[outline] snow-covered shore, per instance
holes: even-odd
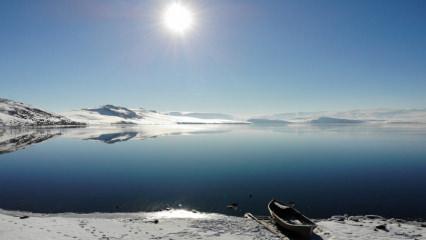
[[[14,240],[23,239],[27,240],[38,239],[48,240],[53,239],[80,239],[84,240],[99,239],[186,239],[280,239],[252,220],[245,218],[195,212],[183,210],[170,210],[166,211],[147,213],[109,213],[75,214],[70,213],[62,214],[39,214],[5,211],[0,211],[0,239]],[[318,227],[315,231],[317,235],[314,239],[426,239],[426,224],[419,222],[410,222],[394,219],[385,219],[373,216],[360,216],[358,217],[335,217],[324,220],[317,220]]]

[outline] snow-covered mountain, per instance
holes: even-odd
[[[100,108],[86,109],[82,109],[91,112],[95,112],[100,114],[101,115],[118,117],[126,119],[139,119],[143,118],[140,116],[135,112],[131,110],[124,107],[122,107],[111,105],[106,105]]]
[[[63,116],[38,109],[22,103],[6,99],[0,98],[0,126],[8,126],[12,127],[21,126],[40,126],[63,125],[82,125],[79,122],[73,121]]]
[[[91,125],[120,124],[134,124],[147,125],[170,124],[241,124],[247,122],[226,119],[214,118],[213,119],[199,118],[187,116],[178,116],[167,114],[157,113],[159,112],[143,109],[144,108],[132,109],[111,105],[105,105],[99,108],[77,110],[68,112],[62,114],[75,121],[82,122]]]
[[[370,109],[368,110],[357,110],[337,112],[326,111],[320,112],[303,112],[283,113],[257,117],[259,119],[279,120],[286,121],[290,123],[307,123],[322,124],[326,123],[330,124],[343,123],[426,123],[426,109]]]
[[[87,108],[79,110],[67,112],[61,115],[48,112],[31,106],[26,104],[6,99],[0,98],[0,126],[6,126],[10,127],[25,126],[80,125],[98,125],[123,124],[146,125],[181,124],[241,124],[246,122],[220,118],[220,115],[207,117],[207,115],[197,117],[183,114],[174,116],[175,115],[164,114],[153,111],[142,109],[144,108],[134,109],[111,105],[107,105],[97,108]]]
[[[232,116],[227,114],[213,113],[179,112],[175,112],[161,113],[141,108],[133,109],[119,106],[107,105],[97,108],[88,108],[57,114],[38,109],[26,104],[6,99],[0,98],[0,126],[9,126],[13,127],[22,126],[48,126],[71,125],[118,125],[122,124],[131,125],[162,125],[185,124],[244,124],[248,123],[263,124],[280,124],[282,125],[294,123],[323,124],[344,124],[367,123],[419,123],[426,124],[426,109],[403,109],[396,110],[386,109],[356,110],[340,112],[307,112],[285,113],[254,117],[246,121],[241,121],[237,120]]]

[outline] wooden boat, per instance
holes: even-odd
[[[303,236],[311,236],[314,228],[316,227],[316,224],[293,207],[287,204],[282,203],[273,199],[268,203],[268,209],[270,213],[272,218],[277,225],[287,231]]]

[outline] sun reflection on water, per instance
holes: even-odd
[[[202,213],[195,211],[188,210],[182,209],[172,209],[170,210],[165,210],[157,212],[155,212],[147,214],[148,219],[149,218],[162,219],[166,219],[168,218],[173,219],[177,218],[192,219],[210,219],[218,216],[216,215],[218,214],[212,214]]]

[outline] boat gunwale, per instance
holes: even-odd
[[[294,210],[294,211],[302,216],[309,221],[313,223],[311,224],[294,224],[284,220],[277,214],[272,210],[270,206],[275,202],[285,206],[287,204],[284,204],[274,199],[272,199],[269,203],[268,205],[268,209],[273,218],[277,218],[282,222],[290,226],[297,227],[309,227],[312,229],[314,229],[317,225],[304,215],[294,208],[290,207],[288,207]]]

